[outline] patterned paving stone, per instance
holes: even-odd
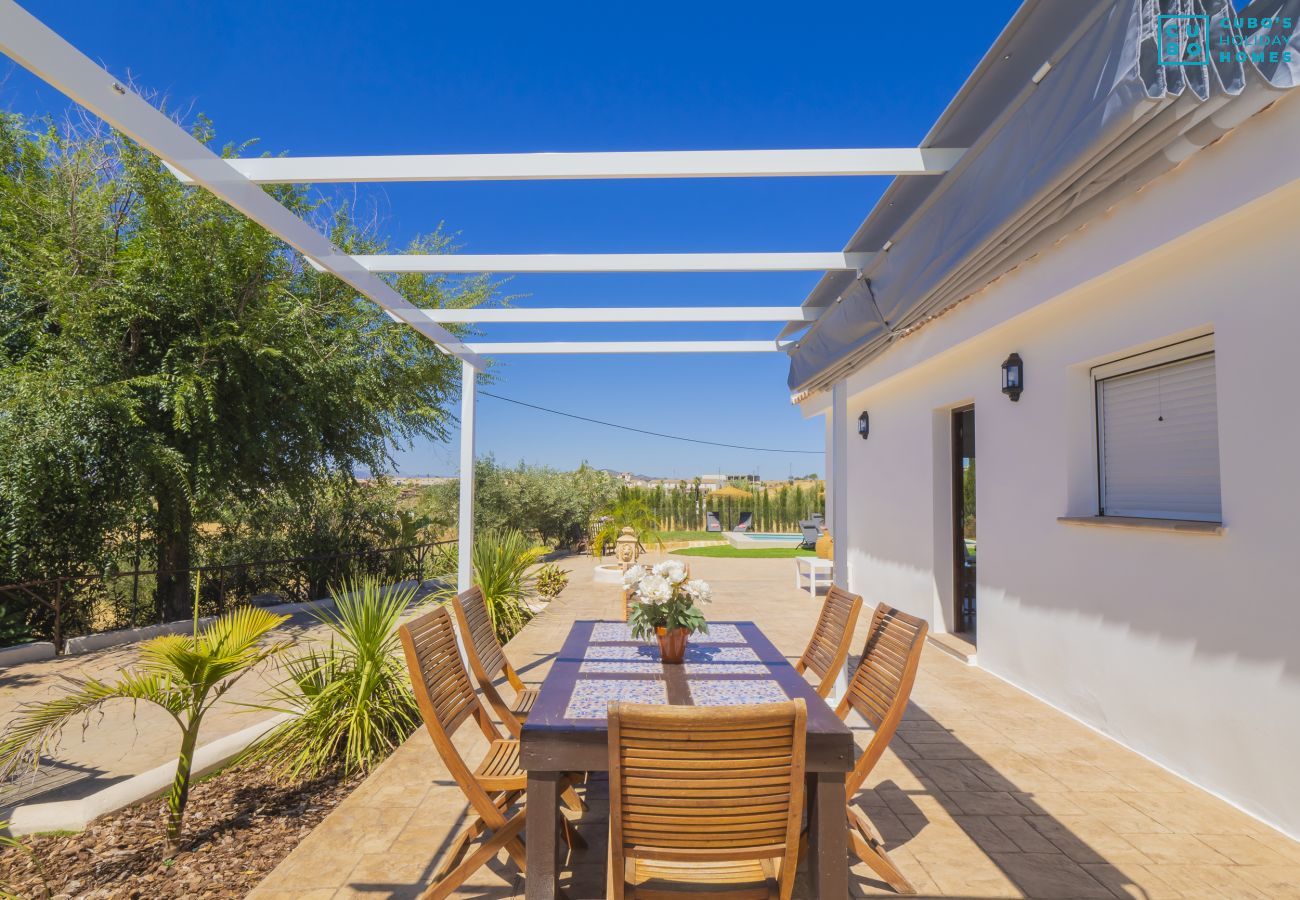
[[[889,852],[922,896],[1084,898],[1268,897],[1300,899],[1300,845],[975,667],[967,667],[939,651],[927,650],[900,735],[856,800],[883,833]],[[414,897],[463,820],[466,804],[422,731],[401,747],[250,895],[251,900],[278,900],[283,897]],[[791,560],[694,559],[691,573],[713,583],[716,598],[708,613],[717,620],[752,618],[788,657],[797,659],[811,631],[819,602],[792,588]],[[506,648],[525,681],[540,682],[574,619],[608,618],[618,604],[614,586],[592,583],[587,559],[563,562],[572,571],[570,588]],[[589,807],[578,826],[592,846],[567,862],[560,882],[573,900],[604,897],[608,788],[604,776],[593,776],[583,790]],[[456,896],[466,898],[523,897],[523,878],[504,854],[478,873]],[[853,860],[849,893],[854,897],[898,897],[865,866]],[[477,760],[486,746],[477,729],[465,728],[456,737],[466,759]],[[631,641],[623,625],[613,624],[604,632],[611,643]],[[867,725],[851,716],[860,748],[871,738]],[[812,897],[805,872],[795,888],[798,898]],[[863,646],[866,616],[851,646]]]

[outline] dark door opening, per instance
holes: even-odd
[[[976,633],[977,557],[976,510],[975,413],[973,407],[966,407],[952,412],[953,530],[954,574],[954,630],[965,633],[973,642]]]

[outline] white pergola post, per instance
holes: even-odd
[[[845,589],[850,589],[848,574],[848,526],[847,473],[848,467],[847,452],[849,429],[846,380],[840,379],[832,387],[830,442],[827,464],[829,477],[828,512],[831,534],[834,541],[832,579],[833,583]],[[837,705],[848,689],[847,667],[838,674],[830,699],[833,705]]]
[[[457,591],[462,592],[473,586],[473,574],[472,551],[474,544],[475,458],[476,369],[469,361],[462,361],[459,506]]]
[[[457,559],[457,592],[464,592],[473,586],[474,580],[472,552],[474,541],[476,402],[476,367],[470,362],[462,359],[462,373],[459,502]],[[468,668],[467,639],[456,622],[454,626],[459,636],[458,646],[463,664]]]

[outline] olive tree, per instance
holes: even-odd
[[[290,247],[201,188],[181,184],[150,152],[104,129],[37,127],[13,115],[0,114],[0,452],[0,504],[0,567],[11,579],[63,575],[71,566],[93,566],[134,515],[145,515],[156,564],[158,613],[177,619],[186,610],[196,519],[221,504],[271,491],[310,492],[323,474],[385,469],[393,447],[420,437],[445,440],[459,381],[457,364],[416,333],[393,322],[344,283],[311,267]],[[330,206],[300,186],[275,186],[267,189],[291,211],[315,220],[343,253],[382,253],[386,245],[344,205]],[[391,278],[398,291],[419,307],[473,306],[492,298],[495,289],[484,277],[460,279],[411,274]],[[438,231],[411,244],[413,252],[448,252],[449,237]],[[194,136],[208,144],[215,140],[210,124],[199,120]]]

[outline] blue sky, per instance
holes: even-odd
[[[25,7],[106,67],[213,119],[222,142],[259,138],[259,150],[295,155],[916,146],[1012,14],[1018,2],[935,0],[919,18],[914,5],[893,3],[757,4],[369,4],[292,0],[230,2],[27,0]],[[444,222],[469,253],[840,250],[888,183],[888,178],[801,178],[393,185],[348,187],[345,194],[377,212],[396,247]],[[543,406],[675,434],[755,446],[822,450],[821,420],[805,421],[788,402],[783,354],[703,356],[510,357],[495,369],[491,391]],[[726,450],[651,438],[563,419],[485,398],[479,402],[479,448],[510,464],[520,460],[570,468],[580,462],[649,474],[685,476],[722,470],[776,477],[824,469],[822,456]],[[815,273],[518,275],[502,287],[520,306],[797,305],[817,280]],[[709,325],[502,326],[486,330],[487,339],[770,339],[778,325]],[[63,96],[0,57],[0,106],[21,111],[60,114],[69,104]],[[456,447],[422,444],[398,454],[400,470],[411,475],[455,472]]]

